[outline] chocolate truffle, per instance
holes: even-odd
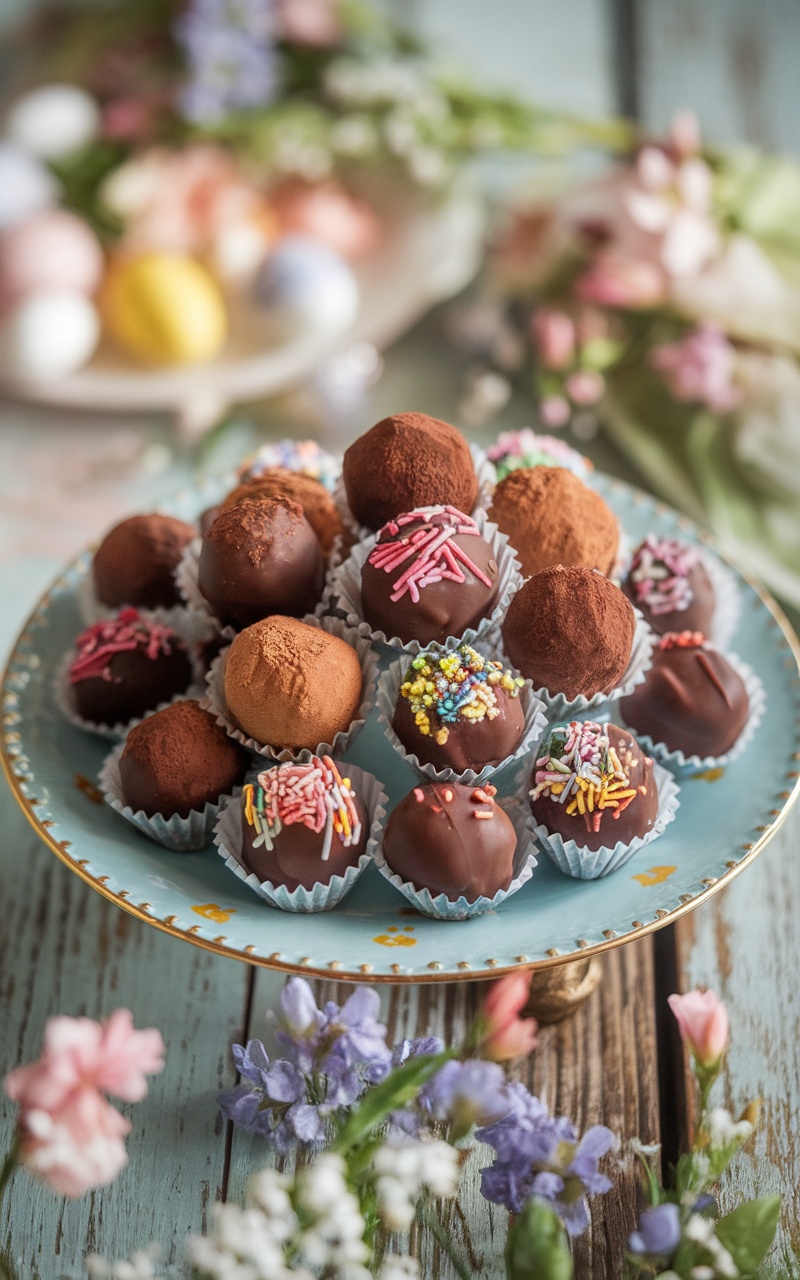
[[[485,658],[467,644],[454,651],[422,653],[411,661],[400,689],[392,725],[403,746],[422,763],[461,773],[468,768],[478,772],[486,765],[497,766],[517,748],[524,734],[524,714],[519,695],[523,681],[497,662]]]
[[[492,549],[470,517],[452,507],[432,507],[402,514],[384,526],[362,569],[361,594],[363,616],[370,626],[406,643],[415,640],[423,644],[444,641],[449,636],[459,637],[491,613],[497,596],[499,573]]]
[[[600,573],[586,568],[556,566],[537,573],[526,581],[512,599],[502,626],[505,649],[511,663],[538,688],[545,689],[551,694],[562,693],[569,701],[581,695],[589,698],[600,692],[609,693],[618,686],[627,668],[631,656],[635,625],[634,609],[620,589]]]
[[[144,620],[134,608],[126,608],[114,617],[94,624],[76,639],[76,654],[70,665],[68,675],[77,714],[89,722],[111,727],[118,724],[125,724],[186,690],[192,678],[192,669],[186,646],[172,629],[158,622]]]
[[[248,753],[217,724],[213,716],[193,700],[183,700],[147,717],[129,732],[119,763],[121,788],[126,802],[135,812],[141,810],[150,817],[158,813],[166,818],[176,814],[186,818],[193,810],[202,811],[206,803],[214,803],[243,779],[248,766]]]
[[[513,470],[496,487],[488,515],[508,537],[521,563],[523,575],[527,577],[553,565],[582,566],[608,575],[614,567],[619,545],[619,527],[616,517],[602,498],[563,466],[538,466]]]
[[[394,517],[419,507],[448,504],[467,512],[471,512],[477,500],[478,483],[467,441],[454,426],[424,414],[412,412],[390,416],[379,422],[345,451],[343,462],[343,479],[351,512],[359,523],[375,531]]]
[[[324,557],[329,559],[336,537],[344,535],[344,526],[331,494],[319,481],[302,473],[276,466],[263,471],[257,478],[240,484],[227,495],[222,505],[223,509],[234,505],[246,497],[269,498],[282,497],[298,504],[317,537]]]
[[[272,614],[300,616],[312,611],[320,599],[324,582],[324,564],[319,544],[299,505],[284,498],[246,498],[220,512],[203,539],[198,566],[198,588],[224,626],[246,627]]]
[[[687,756],[713,757],[722,755],[732,747],[743,730],[749,714],[749,700],[744,681],[721,652],[705,641],[701,633],[686,632],[664,634],[654,652],[651,666],[644,682],[619,704],[623,718],[635,731]]]
[[[169,516],[157,514],[146,514],[131,517],[112,528],[98,547],[92,563],[92,571],[96,595],[99,601],[112,608],[128,605],[149,609],[179,605],[181,601],[173,576],[186,546],[196,535],[191,525]]]
[[[559,466],[565,467],[580,479],[585,479],[593,469],[592,461],[568,445],[560,438],[545,434],[537,434],[527,427],[520,430],[501,433],[495,445],[488,450],[487,456],[494,466],[498,483],[515,469],[542,466],[552,467]]]
[[[348,867],[356,865],[365,849],[369,832],[369,822],[363,802],[356,794],[349,778],[343,777],[330,757],[314,757],[306,764],[286,763],[260,773],[256,783],[245,786],[242,798],[242,863],[262,882],[285,886],[291,892],[301,886],[309,890],[317,883],[328,884],[334,876],[343,876]]]
[[[592,851],[630,842],[645,835],[652,829],[658,810],[658,789],[652,774],[652,761],[626,731],[610,723],[575,722],[552,726],[545,742],[541,745],[531,778],[530,802],[534,818],[552,834],[556,834]]]
[[[635,552],[622,588],[655,632],[661,634],[686,630],[709,633],[714,613],[715,597],[713,586],[697,549],[679,540],[649,535]]]
[[[516,833],[510,818],[495,802],[496,789],[488,784],[476,787],[453,783],[416,786],[391,813],[385,830],[383,852],[389,868],[418,890],[428,889],[433,896],[443,893],[452,902],[462,896],[472,903],[479,897],[491,898],[499,891],[507,889],[513,877],[513,865],[516,848]]]
[[[292,618],[273,616],[246,629],[234,639],[227,657],[224,687],[228,710],[243,732],[258,742],[280,748],[315,749],[322,742],[332,743],[335,733],[347,730],[358,712],[362,694],[362,672],[357,652],[342,640],[320,629]]]

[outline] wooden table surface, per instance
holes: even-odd
[[[86,1251],[121,1257],[155,1240],[172,1256],[182,1235],[200,1228],[214,1199],[240,1196],[249,1173],[265,1160],[265,1149],[222,1123],[214,1095],[234,1080],[229,1043],[262,1033],[284,979],[181,943],[122,913],[76,879],[39,841],[5,789],[0,794],[0,1073],[38,1053],[44,1020],[55,1012],[102,1016],[121,1004],[133,1009],[137,1026],[158,1025],[167,1043],[167,1068],[133,1112],[129,1167],[114,1185],[76,1202],[63,1202],[19,1175],[0,1213],[0,1248],[7,1249],[24,1278],[82,1277]],[[675,1153],[685,1131],[684,1068],[665,1007],[668,992],[698,984],[713,986],[729,1006],[734,1039],[723,1094],[733,1109],[756,1095],[764,1099],[763,1127],[722,1188],[723,1205],[740,1196],[782,1191],[785,1205],[773,1264],[784,1274],[796,1272],[800,1246],[800,1042],[796,976],[800,968],[800,805],[754,864],[730,886],[677,925],[603,956],[603,984],[574,1018],[542,1032],[539,1050],[518,1072],[554,1109],[572,1116],[580,1128],[599,1122]],[[587,112],[625,107],[661,129],[675,105],[695,106],[710,137],[800,150],[800,113],[796,109],[800,13],[796,0],[615,0],[575,0],[554,12],[546,0],[498,0],[492,7],[492,44],[487,48],[483,0],[420,0],[404,7],[425,30],[454,44],[490,78],[526,89],[540,101]],[[165,422],[81,418],[9,405],[0,407],[0,644],[7,649],[31,605],[61,561],[124,512],[147,507],[193,472],[198,459],[177,447]],[[441,317],[432,317],[387,354],[386,375],[350,423],[349,437],[397,407],[415,407],[453,419],[463,368],[441,345]],[[466,983],[384,989],[384,1007],[392,1037],[432,1032],[451,1039],[470,1016],[479,988]],[[594,1208],[591,1230],[576,1246],[577,1276],[616,1277],[638,1206],[636,1171],[628,1159],[610,1194]],[[506,1215],[479,1197],[476,1155],[449,1225],[467,1249],[475,1276],[501,1277]],[[600,441],[587,447],[601,467],[636,481],[622,459]],[[530,407],[515,400],[494,427],[528,423]],[[13,1110],[0,1101],[0,1143],[10,1138]],[[433,1256],[423,1263],[424,1276],[450,1276],[449,1267]],[[243,451],[253,440],[245,430],[231,447]]]

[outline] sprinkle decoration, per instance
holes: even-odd
[[[639,793],[639,789],[630,786],[628,770],[635,762],[628,751],[624,764],[610,743],[606,728],[596,723],[572,721],[568,725],[553,727],[546,754],[536,760],[534,786],[529,793],[532,801],[544,796],[566,806],[566,813],[583,817],[587,831],[599,832],[603,815],[609,810],[616,819]]]
[[[705,636],[698,631],[685,630],[681,632],[669,632],[660,637],[658,644],[661,650],[670,650],[678,648],[701,648],[705,646]]]
[[[256,784],[246,784],[243,789],[244,818],[257,832],[253,847],[264,846],[269,852],[284,826],[301,823],[316,833],[325,832],[320,858],[328,861],[334,832],[346,847],[357,844],[361,837],[361,824],[355,803],[350,779],[342,777],[331,757],[314,757],[306,764],[285,763],[259,774]]]
[[[676,539],[666,538],[657,539],[651,533],[634,554],[629,576],[634,588],[637,603],[644,603],[655,616],[674,611],[683,611],[688,607],[694,596],[688,579],[699,558],[695,548]]]
[[[557,437],[533,432],[529,427],[521,430],[501,433],[496,442],[488,451],[487,456],[495,467],[498,483],[514,470],[540,465],[549,466],[561,466],[572,472],[578,479],[585,480],[592,469],[592,462]]]
[[[395,603],[408,592],[414,604],[420,600],[420,591],[429,585],[445,580],[461,583],[466,581],[465,568],[488,587],[493,583],[454,541],[455,535],[481,536],[475,520],[451,506],[423,508],[401,515],[385,524],[368,559],[370,564],[391,574],[411,560],[394,583],[390,599]],[[382,542],[384,538],[396,540]]]
[[[244,483],[256,480],[272,469],[278,467],[298,472],[318,481],[331,491],[334,489],[339,471],[336,459],[313,440],[283,440],[262,446],[257,452],[239,471],[239,482]]]
[[[423,736],[432,736],[438,745],[446,744],[449,736],[449,726],[460,721],[475,722],[495,718],[501,713],[496,691],[501,688],[511,697],[517,698],[524,683],[522,677],[516,677],[500,663],[485,658],[469,645],[463,644],[451,653],[421,653],[412,661],[406,678],[400,689],[400,695],[407,700],[418,730]]]
[[[74,684],[87,679],[98,678],[111,681],[110,661],[119,653],[140,650],[153,661],[162,653],[169,655],[173,648],[185,648],[172,629],[160,623],[143,619],[135,608],[125,608],[114,618],[98,622],[86,629],[76,640],[76,656],[69,668],[69,682]]]

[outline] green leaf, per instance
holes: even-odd
[[[335,1151],[345,1155],[358,1143],[364,1139],[394,1111],[401,1108],[414,1099],[422,1085],[436,1073],[447,1061],[456,1056],[456,1050],[447,1050],[439,1054],[414,1057],[393,1072],[380,1084],[369,1091],[362,1102],[350,1115],[333,1147]]]
[[[524,1207],[509,1230],[505,1254],[507,1280],[572,1280],[573,1264],[564,1226],[557,1214],[544,1202],[532,1199]]]
[[[729,1251],[742,1277],[752,1275],[757,1269],[772,1245],[778,1223],[781,1205],[780,1195],[772,1195],[741,1205],[718,1221],[716,1228],[717,1238]]]

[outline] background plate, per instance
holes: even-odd
[[[81,628],[75,593],[90,560],[88,551],[68,567],[38,605],[12,652],[3,686],[4,737],[3,760],[13,791],[44,840],[62,860],[108,899],[157,927],[222,954],[281,969],[374,981],[434,981],[492,976],[507,969],[545,967],[618,945],[691,909],[740,871],[768,840],[797,794],[800,765],[800,645],[775,604],[742,578],[743,612],[733,649],[760,674],[767,690],[768,710],[747,751],[720,776],[702,776],[682,782],[678,816],[659,840],[644,848],[615,875],[588,883],[563,877],[543,855],[528,885],[495,912],[467,922],[438,922],[418,916],[372,867],[335,911],[308,917],[273,911],[236,879],[212,848],[197,854],[173,854],[150,842],[98,800],[92,786],[109,745],[70,726],[56,711],[51,691],[55,666]],[[703,537],[690,522],[626,484],[595,474],[591,482],[611,504],[635,545],[648,531],[700,541]],[[382,777],[393,806],[414,784],[417,777],[382,736],[373,713],[347,758]],[[179,495],[172,509],[185,516],[202,509],[214,497],[214,487],[201,485],[190,494]],[[497,776],[502,791],[513,787],[514,769]]]

